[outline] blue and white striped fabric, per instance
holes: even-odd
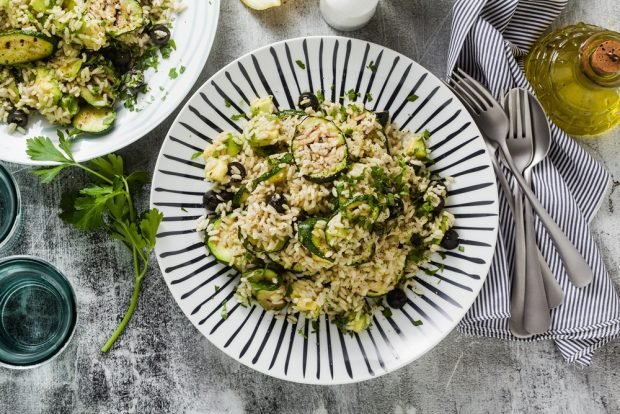
[[[536,223],[538,242],[542,252],[565,292],[565,300],[562,306],[552,311],[552,326],[548,332],[532,339],[553,339],[562,355],[568,361],[588,366],[595,350],[620,335],[620,302],[588,227],[588,223],[598,209],[610,183],[608,172],[556,126],[552,125],[553,142],[549,156],[534,172],[534,185],[536,194],[553,217],[582,253],[594,270],[594,281],[587,288],[577,289],[568,280],[560,258],[541,223]],[[451,41],[448,59],[448,76],[455,67],[460,67],[487,86],[497,99],[514,86],[531,89],[521,69],[521,59],[566,5],[569,0],[457,0],[454,9]],[[514,339],[509,328],[511,274],[514,246],[513,219],[509,211],[504,195],[500,195],[500,233],[495,256],[488,278],[479,297],[459,326],[460,331],[467,334],[490,336],[507,339]]]

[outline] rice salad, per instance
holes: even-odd
[[[31,114],[38,112],[55,125],[72,127],[73,131],[100,134],[110,129],[116,118],[115,105],[122,101],[127,108],[135,110],[136,96],[148,90],[143,73],[149,67],[157,67],[159,56],[168,57],[175,45],[170,36],[174,14],[184,7],[176,0],[0,0],[0,107],[0,124],[7,123],[10,132],[18,131],[25,132]]]
[[[361,332],[370,326],[373,313],[378,310],[388,313],[389,307],[400,308],[408,301],[404,288],[415,288],[413,277],[439,248],[454,249],[459,244],[458,234],[451,228],[455,218],[444,209],[450,179],[434,175],[427,167],[432,164],[427,146],[428,132],[415,133],[400,130],[390,123],[388,112],[371,112],[359,103],[341,104],[322,100],[320,95],[305,93],[299,97],[299,109],[278,112],[269,96],[252,104],[242,133],[224,132],[199,155],[205,159],[205,179],[215,184],[204,196],[206,214],[199,219],[196,226],[211,254],[218,260],[238,270],[242,274],[234,297],[244,306],[255,304],[293,321],[300,314],[313,321],[326,314],[344,333]]]

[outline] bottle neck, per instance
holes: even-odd
[[[580,66],[585,75],[593,82],[598,85],[605,88],[612,88],[620,86],[620,34],[612,31],[602,31],[591,36],[581,45],[579,54]]]

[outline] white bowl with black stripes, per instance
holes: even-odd
[[[498,226],[498,205],[494,174],[479,131],[461,103],[438,79],[412,60],[389,49],[364,41],[338,37],[310,37],[284,41],[255,51],[231,63],[207,81],[182,110],[163,144],[153,179],[151,205],[162,210],[165,216],[158,235],[156,254],[166,282],[182,310],[201,333],[225,353],[242,363],[263,373],[289,381],[317,384],[340,384],[366,380],[395,370],[415,360],[431,349],[454,328],[474,302],[485,280],[494,251]],[[292,109],[301,92],[323,90],[326,99],[339,100],[351,89],[359,93],[360,100],[373,96],[365,104],[371,110],[388,110],[396,126],[416,131],[429,128],[431,155],[437,162],[431,169],[454,178],[446,208],[456,216],[455,228],[459,233],[464,251],[450,251],[434,256],[433,265],[443,264],[443,270],[432,276],[422,272],[418,275],[416,292],[408,291],[408,304],[390,317],[377,313],[369,330],[352,336],[342,334],[322,316],[317,330],[303,317],[295,324],[276,319],[259,307],[244,308],[232,296],[239,277],[235,271],[216,261],[209,255],[194,228],[196,219],[203,214],[202,196],[211,186],[203,180],[203,162],[199,159],[191,160],[192,154],[203,149],[221,131],[241,128],[232,115],[243,113],[254,98],[272,95],[280,109]],[[413,94],[420,97],[412,103],[406,98]],[[222,319],[224,305],[228,316]]]

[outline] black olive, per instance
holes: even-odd
[[[404,206],[403,202],[399,197],[395,197],[394,200],[394,205],[388,207],[389,211],[389,218],[393,219],[400,215],[401,215],[404,210]]]
[[[300,109],[304,110],[307,108],[311,108],[315,111],[319,109],[319,101],[316,95],[313,94],[309,92],[303,92],[299,97],[298,101],[298,105]]]
[[[232,176],[232,181],[236,182],[240,182],[241,181],[246,177],[247,173],[245,168],[241,163],[237,162],[231,162],[228,166],[228,175]]]
[[[215,211],[215,210],[219,204],[233,200],[234,194],[226,191],[217,192],[212,190],[206,192],[203,197],[203,204],[206,209],[211,211]]]
[[[21,110],[17,109],[11,111],[8,116],[7,119],[7,123],[10,124],[15,124],[19,127],[23,128],[27,128],[26,127],[28,123],[28,114]]]
[[[129,50],[117,48],[110,48],[103,53],[106,58],[110,61],[117,71],[121,74],[125,74],[130,70],[132,61],[132,56]]]
[[[386,127],[388,122],[389,122],[390,115],[388,111],[383,111],[379,112],[375,112],[376,117],[377,121],[382,127]]]
[[[419,177],[422,167],[423,166],[416,164],[409,164],[412,168],[417,177],[418,175]]]
[[[424,246],[423,245],[424,241],[420,234],[415,233],[417,234],[413,234],[410,240],[412,245],[416,247]]]
[[[284,207],[287,203],[287,202],[286,198],[282,195],[277,193],[275,193],[270,196],[268,200],[268,204],[272,206],[279,214],[284,214],[286,211]]]
[[[407,302],[407,297],[405,293],[402,289],[397,288],[387,293],[387,297],[386,297],[388,305],[393,308],[399,309],[403,307]]]
[[[377,234],[382,235],[386,233],[388,229],[388,227],[386,223],[384,222],[375,222],[373,225],[372,230]]]
[[[166,26],[161,24],[157,24],[152,27],[149,32],[149,36],[154,44],[159,46],[167,44],[170,39],[171,35],[170,30]]]
[[[450,229],[445,232],[443,239],[441,241],[440,246],[448,250],[452,250],[458,247],[460,242],[458,233],[454,230]]]

